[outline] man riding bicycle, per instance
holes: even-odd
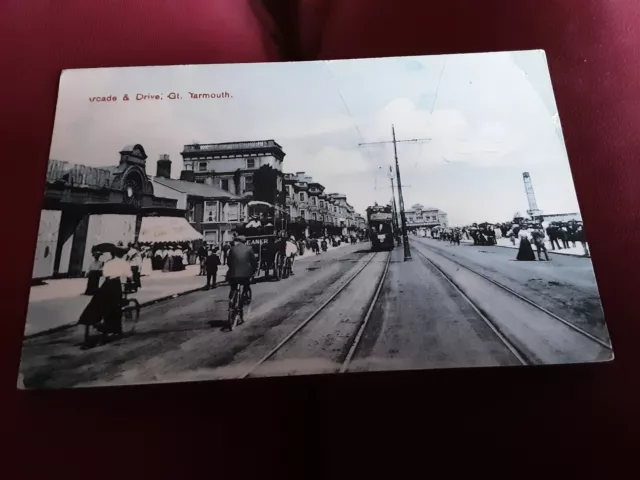
[[[230,286],[229,299],[232,299],[234,291],[238,285],[244,286],[245,297],[243,300],[243,304],[249,304],[251,300],[251,290],[250,286],[251,280],[258,268],[258,260],[252,247],[246,244],[246,237],[238,235],[235,239],[235,245],[230,249],[227,260],[228,270],[226,276]]]
[[[289,260],[291,268],[290,274],[294,276],[293,269],[293,263],[296,257],[299,252],[299,248],[294,236],[291,236],[286,243],[285,248],[285,257]]]

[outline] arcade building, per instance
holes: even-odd
[[[146,153],[140,144],[126,146],[119,152],[120,160],[116,166],[92,167],[51,159],[48,164],[45,189],[32,275],[33,279],[82,276],[90,264],[92,247],[101,243],[109,243],[145,241],[139,237],[146,217],[172,217],[172,223],[181,222],[186,225],[176,225],[177,230],[191,228],[184,217],[185,212],[176,208],[177,200],[155,196],[153,185],[146,173]]]
[[[448,219],[448,214],[436,208],[426,208],[420,204],[414,204],[411,208],[405,211],[407,226],[408,231],[429,230],[435,227],[440,227],[447,228],[449,224]]]

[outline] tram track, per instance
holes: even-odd
[[[413,249],[417,254],[440,274],[462,297],[496,336],[500,341],[513,355],[522,365],[529,365],[533,363],[523,351],[512,342],[508,338],[501,330],[497,324],[487,315],[479,307],[449,275],[442,269],[417,249]]]
[[[328,298],[315,310],[304,319],[272,348],[239,377],[241,379],[253,376],[259,368],[280,352],[294,340],[315,319],[339,298],[352,283],[355,279],[361,276],[374,259],[379,257],[386,252],[375,252],[361,267]],[[368,306],[365,313],[361,319],[355,335],[349,346],[346,354],[340,363],[340,367],[336,373],[343,373],[347,371],[365,331],[380,294],[381,289],[387,274],[392,253],[388,252],[384,268],[378,280],[373,294],[368,303]]]
[[[458,268],[470,273],[497,288],[511,297],[534,309],[568,330],[608,351],[613,351],[611,344],[543,307],[534,301],[524,296],[503,284],[467,265],[435,250],[429,248],[425,245],[421,244],[428,251],[450,262]],[[492,316],[479,306],[477,301],[473,300],[459,283],[439,265],[414,246],[413,250],[425,261],[435,269],[462,294],[472,307],[499,337],[502,342],[513,352],[514,350],[518,352],[517,358],[524,364],[544,363],[537,359],[522,347],[522,342],[514,341],[511,337]]]

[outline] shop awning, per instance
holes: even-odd
[[[184,217],[143,217],[138,241],[143,243],[148,242],[182,242],[191,241],[203,238],[203,235],[193,228]]]

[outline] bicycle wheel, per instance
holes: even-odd
[[[137,323],[140,315],[140,305],[137,299],[128,299],[124,305],[122,309],[123,313],[122,318],[122,327],[123,333],[128,334],[134,333],[136,328]]]
[[[229,303],[228,320],[228,326],[230,331],[232,331],[238,323],[240,314],[239,310],[240,296],[240,291],[237,289],[235,289],[232,298]]]
[[[278,282],[282,277],[282,255],[278,252],[277,252],[274,257],[273,263],[274,273],[274,277]]]
[[[291,272],[291,262],[290,258],[286,258],[285,262],[284,263],[283,274],[283,278],[285,278],[285,279],[289,277]]]

